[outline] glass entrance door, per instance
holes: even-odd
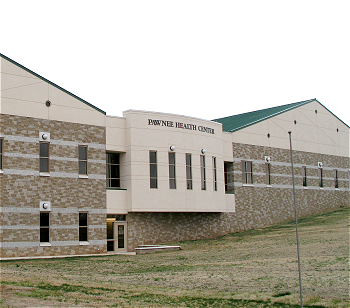
[[[115,238],[114,245],[115,246],[114,248],[116,252],[119,251],[127,251],[127,223],[125,222],[114,222],[114,240]]]
[[[107,218],[107,252],[127,251],[127,223],[113,220],[114,219]]]

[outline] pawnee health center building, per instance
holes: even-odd
[[[316,99],[312,99],[209,121],[180,115],[132,110],[125,111],[122,117],[109,116],[103,111],[5,56],[0,53],[0,201],[0,259],[10,258],[99,254],[133,251],[140,245],[162,244],[178,241],[211,238],[234,232],[267,226],[294,217],[289,137],[288,130],[292,132],[297,208],[300,216],[307,215],[349,205],[350,162],[349,157],[349,127]]]

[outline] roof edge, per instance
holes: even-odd
[[[69,95],[91,107],[96,110],[106,115],[106,112],[99,108],[93,105],[81,98],[65,89],[47,79],[38,74],[27,68],[15,61],[0,53],[0,57],[1,57],[8,61],[24,70],[37,77],[53,86]]]
[[[337,116],[331,111],[316,99],[314,100],[316,101],[324,108],[329,112],[341,122],[345,125],[350,129],[350,126],[347,124]]]
[[[299,101],[301,102],[292,103],[295,105],[288,108],[286,109],[275,113],[260,119],[250,123],[246,124],[234,129],[226,131],[232,133],[247,127],[251,126],[268,119],[274,117],[278,115],[294,109],[309,103],[313,101],[317,101],[317,99],[315,97],[314,99],[310,99],[305,101]],[[248,114],[253,112],[265,110],[270,108],[266,108],[264,109],[258,110],[250,112],[243,113],[238,115]],[[217,120],[212,120],[215,121],[220,119],[215,119]],[[275,107],[270,107],[273,108]]]

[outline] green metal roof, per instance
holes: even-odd
[[[106,114],[106,112],[91,104],[79,97],[61,87],[45,78],[39,75],[25,67],[11,59],[0,53],[0,57],[1,57],[17,66],[35,76],[48,83],[53,86],[69,95],[82,102],[100,112],[104,114]]]
[[[252,125],[273,117],[301,106],[316,100],[317,99],[313,99],[305,101],[274,107],[265,109],[246,113],[231,116],[212,120],[223,124],[222,125],[223,131],[228,132],[234,132],[236,131]]]

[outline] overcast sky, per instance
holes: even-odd
[[[90,1],[84,0],[36,1],[0,0],[0,52],[12,59],[112,115],[121,116],[124,110],[133,109],[173,113],[206,119],[211,119],[316,98],[346,123],[350,126],[350,1],[322,1],[280,1],[242,1],[190,1],[146,1]]]

